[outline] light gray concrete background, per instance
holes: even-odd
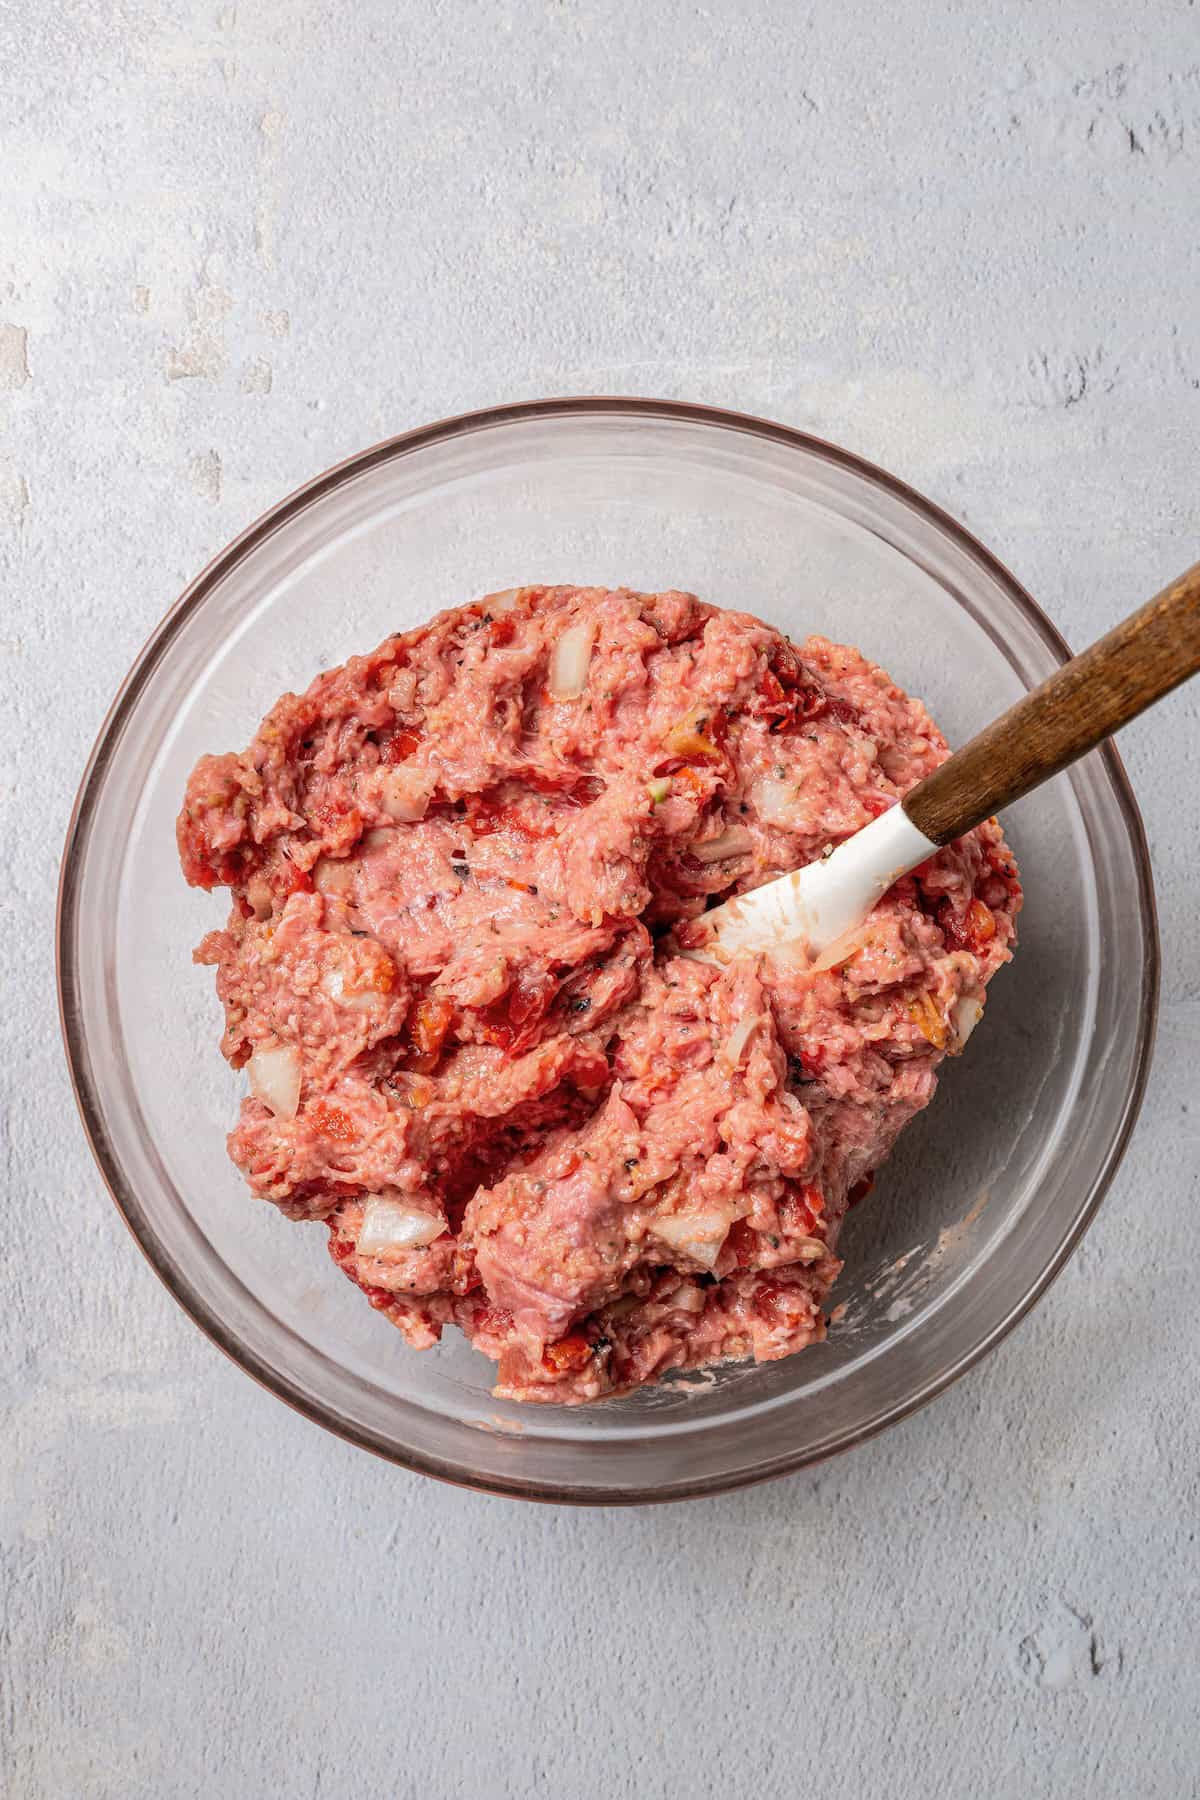
[[[57,860],[78,775],[113,690],[175,593],[219,546],[286,489],[369,441],[449,412],[505,399],[584,390],[674,395],[763,412],[829,436],[895,469],[979,531],[1080,644],[1199,553],[1200,539],[1200,13],[1193,1],[925,4],[534,0],[324,0],[7,0],[0,8],[0,561],[5,1116],[0,1481],[5,1593],[0,1621],[2,1790],[15,1796],[596,1796],[1187,1796],[1197,1792],[1200,1329],[1195,1307],[1200,1153],[1200,968],[1195,947],[1200,693],[1183,694],[1123,740],[1155,853],[1167,977],[1158,1058],[1139,1134],[1083,1251],[1033,1318],[959,1387],[899,1430],[818,1472],[713,1502],[630,1514],[541,1510],[437,1487],[368,1459],[291,1414],[210,1349],[138,1257],[94,1173],[72,1110],[54,1016],[51,917]]]

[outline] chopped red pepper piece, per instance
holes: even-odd
[[[299,868],[284,855],[281,862],[279,885],[285,897],[297,892],[313,892],[314,886],[311,874]]]
[[[582,1335],[575,1333],[567,1336],[556,1343],[545,1346],[543,1361],[549,1371],[557,1374],[572,1373],[583,1367],[592,1356],[592,1347]]]
[[[306,1108],[305,1119],[323,1136],[342,1142],[351,1142],[356,1134],[355,1126],[349,1114],[343,1109],[323,1100],[319,1100]]]
[[[984,945],[994,937],[996,930],[995,915],[983,901],[973,898],[960,919],[951,901],[947,898],[938,908],[937,917],[945,939],[952,949],[980,953]]]
[[[380,753],[381,761],[390,765],[405,761],[413,755],[420,745],[421,737],[417,731],[403,727],[398,727],[380,745]]]
[[[436,1066],[454,1017],[454,1007],[442,998],[426,996],[417,1002],[410,1017],[408,1031],[411,1048],[405,1060],[407,1068],[427,1074]]]

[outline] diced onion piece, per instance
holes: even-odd
[[[694,842],[689,845],[689,853],[697,860],[705,864],[717,862],[742,855],[752,848],[753,841],[751,835],[743,826],[734,824],[717,836],[701,842]]]
[[[557,639],[550,660],[548,687],[552,699],[556,701],[568,701],[580,698],[586,689],[595,633],[594,622],[581,621],[567,627]]]
[[[380,778],[380,806],[387,816],[397,822],[418,822],[425,817],[435,783],[433,775],[429,771],[401,766],[383,772]]]
[[[740,1019],[735,1026],[725,1047],[725,1057],[730,1067],[736,1067],[744,1051],[760,1022],[760,1014],[751,1014]]]
[[[270,917],[272,910],[272,893],[269,883],[260,875],[255,875],[247,882],[246,897],[253,910],[255,917],[261,921]]]
[[[517,588],[512,588],[492,593],[484,597],[483,603],[488,611],[494,616],[500,615],[511,611],[517,604],[523,589]]]
[[[321,979],[321,986],[326,995],[337,1004],[353,1011],[364,1012],[372,1010],[376,1002],[376,996],[373,990],[346,991],[344,972],[340,968],[334,967],[326,972]]]
[[[974,996],[961,995],[950,1010],[958,1048],[961,1050],[966,1044],[983,1015],[983,1002]]]
[[[251,1093],[278,1118],[293,1118],[297,1111],[301,1082],[301,1061],[299,1051],[291,1046],[261,1046],[253,1052],[246,1065]]]
[[[709,1270],[713,1267],[720,1253],[732,1221],[728,1212],[715,1210],[661,1217],[652,1220],[651,1229],[655,1238]]]
[[[793,939],[771,945],[763,953],[767,961],[780,975],[785,977],[797,971],[807,971],[810,967],[806,948],[803,939]]]
[[[443,1234],[446,1228],[444,1219],[400,1195],[380,1193],[369,1196],[364,1203],[362,1224],[355,1247],[360,1255],[380,1255],[391,1251],[411,1249],[427,1245]]]
[[[656,805],[664,803],[670,796],[671,786],[669,779],[664,777],[652,779],[647,785],[647,793],[652,802]]]
[[[859,927],[836,940],[825,949],[811,965],[812,972],[821,972],[839,968],[850,961],[854,956],[869,940],[871,933],[869,927]]]
[[[753,787],[751,798],[759,816],[769,824],[785,828],[796,820],[796,785],[777,777],[765,777]]]
[[[796,1261],[807,1263],[822,1259],[829,1254],[828,1247],[822,1240],[814,1238],[807,1238],[789,1242],[789,1250],[794,1252]]]
[[[322,856],[315,865],[312,874],[314,886],[322,895],[342,895],[350,891],[354,882],[354,867],[352,861]]]
[[[705,1305],[704,1292],[693,1282],[688,1281],[682,1283],[673,1293],[666,1297],[665,1304],[674,1309],[696,1314],[703,1312]]]

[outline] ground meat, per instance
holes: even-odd
[[[720,969],[687,955],[689,927],[710,905],[814,859],[889,807],[948,753],[926,711],[856,652],[814,636],[796,647],[756,618],[707,606],[688,593],[527,586],[447,613],[279,700],[245,753],[203,758],[192,775],[177,830],[187,880],[232,889],[230,920],[199,946],[225,1008],[224,1053],[252,1082],[229,1148],[253,1191],[295,1219],[323,1221],[334,1260],[415,1347],[431,1346],[451,1323],[498,1363],[499,1396],[578,1403],[722,1359],[783,1357],[822,1337],[841,1221],[906,1122],[932,1098],[939,1061],[962,1046],[981,1009],[986,981],[1009,956],[1021,897],[1015,866],[995,820],[946,848],[895,887],[830,968],[759,958]]]

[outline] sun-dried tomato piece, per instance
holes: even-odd
[[[525,1050],[536,1041],[542,1021],[558,989],[559,981],[547,968],[534,966],[521,970],[507,992],[477,1014],[484,1040],[510,1051]]]
[[[825,710],[826,700],[823,688],[809,679],[800,660],[790,645],[780,639],[771,648],[751,710],[756,717],[766,720],[772,733],[791,729],[804,720],[815,717]]]
[[[772,733],[782,733],[826,717],[845,725],[860,724],[860,715],[853,705],[828,693],[824,687],[804,666],[790,645],[780,642],[773,647],[750,709],[754,716],[766,720]]]

